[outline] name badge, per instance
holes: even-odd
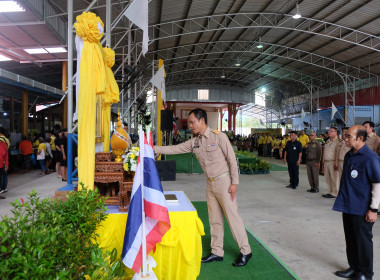
[[[357,178],[358,174],[357,170],[352,170],[351,173],[351,177],[353,178]]]

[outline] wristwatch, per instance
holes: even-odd
[[[369,208],[370,211],[376,213],[378,212],[378,209]]]

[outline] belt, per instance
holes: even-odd
[[[229,175],[229,172],[225,172],[227,173],[224,173],[215,177],[211,178],[206,178],[209,179],[207,180],[214,181],[221,178],[225,177]]]
[[[335,162],[335,160],[324,160],[324,162]]]
[[[311,159],[307,159],[307,161],[313,161],[317,159],[315,158]]]
[[[339,162],[344,162],[344,160],[339,160]]]

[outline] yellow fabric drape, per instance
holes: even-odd
[[[115,79],[113,73],[111,69],[115,63],[115,53],[111,48],[106,47],[103,48],[105,56],[106,80],[107,84],[106,85],[106,90],[102,97],[103,97],[104,107],[102,107],[103,137],[104,135],[103,146],[103,152],[109,152],[110,136],[111,107],[111,103],[119,103],[119,88]]]
[[[196,279],[200,272],[202,252],[202,247],[201,236],[205,234],[203,224],[199,218],[196,211],[190,211],[186,212],[169,212],[169,216],[171,224],[171,228],[164,236],[161,243],[157,244],[155,253],[151,253],[158,265],[153,269],[158,279],[171,279],[192,280]],[[97,240],[101,248],[106,252],[116,248],[118,253],[118,257],[121,256],[125,232],[125,227],[128,214],[108,214],[107,219],[101,223],[96,232],[99,236]]]
[[[78,170],[79,182],[84,184],[84,187],[94,190],[95,151],[96,98],[96,94],[104,94],[106,86],[106,72],[103,57],[102,48],[99,41],[103,35],[104,25],[100,18],[91,12],[86,13],[84,12],[80,15],[76,17],[77,21],[74,25],[77,35],[81,37],[84,42],[82,51],[80,64],[79,83],[78,112]],[[99,30],[98,25],[99,24],[103,30]],[[81,188],[80,184],[77,186]]]

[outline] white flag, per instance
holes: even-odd
[[[144,56],[148,50],[148,44],[149,40],[148,35],[148,0],[134,0],[127,9],[124,14],[126,17],[141,29],[142,29],[143,33],[142,52]]]
[[[333,103],[332,101],[332,107],[331,120],[333,119],[335,114],[337,113],[337,109]]]
[[[301,116],[302,121],[305,117],[306,115],[306,114],[303,108],[302,107]]]
[[[154,87],[158,87],[156,88],[161,91],[161,97],[162,97],[164,104],[166,101],[165,82],[165,76],[164,65],[162,65],[159,69],[154,75],[150,81]]]

